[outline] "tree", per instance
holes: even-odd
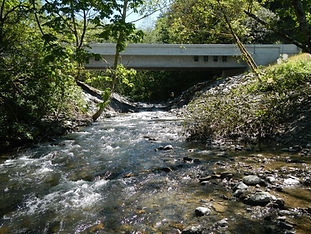
[[[30,6],[30,4],[28,0],[0,0],[0,55],[6,50],[8,50],[15,42],[19,38],[19,34],[22,31],[17,28],[21,26],[19,23],[20,22],[24,19],[25,19],[26,15],[29,10]]]
[[[85,41],[86,33],[95,25],[99,22],[109,18],[113,14],[113,10],[116,4],[114,0],[61,0],[44,0],[42,7],[37,10],[37,12],[42,14],[41,19],[42,23],[37,20],[38,25],[42,24],[43,26],[48,28],[47,32],[42,31],[43,37],[47,42],[56,41],[61,42],[67,46],[73,46],[74,58],[81,66],[86,60]]]
[[[0,33],[3,44],[1,44],[0,69],[0,147],[2,148],[4,144],[8,146],[13,142],[27,141],[32,139],[39,134],[40,130],[38,130],[43,118],[49,115],[51,119],[57,120],[59,116],[68,117],[71,112],[72,106],[77,106],[78,98],[77,86],[75,86],[73,75],[75,72],[75,62],[72,61],[69,53],[58,53],[54,47],[47,46],[46,41],[42,40],[42,36],[37,28],[33,10],[33,1],[1,1],[1,8],[2,30]]]
[[[222,13],[225,21],[238,47],[244,60],[245,60],[253,72],[258,75],[256,69],[257,71],[257,66],[254,60],[243,44],[240,40],[232,26],[232,25],[227,15],[228,13],[220,1],[221,0],[217,0],[220,10]],[[232,7],[229,8],[232,9]]]
[[[166,20],[162,20],[161,28],[168,31],[169,39],[169,43],[232,43],[234,40],[229,29],[226,27],[227,23],[225,22],[221,8],[216,0],[176,0],[171,6],[168,12],[163,16]],[[237,34],[243,42],[251,42],[253,39],[249,35],[249,29],[245,26],[245,21],[247,17],[243,11],[243,9],[249,9],[249,0],[240,0],[236,1],[230,0],[223,0],[221,3],[222,7],[226,9],[231,9],[226,14]],[[163,27],[163,23],[164,21],[167,25]]]
[[[103,31],[98,35],[102,38],[107,40],[111,39],[116,42],[116,50],[114,62],[113,66],[112,83],[111,90],[105,92],[105,93],[110,92],[108,93],[114,92],[116,84],[119,78],[118,75],[118,68],[120,52],[124,50],[126,46],[126,41],[131,41],[138,42],[142,36],[142,31],[135,31],[135,24],[126,22],[127,13],[129,9],[136,11],[137,9],[143,2],[142,0],[125,0],[123,1],[119,1],[119,4],[116,5],[116,9],[117,14],[115,14],[110,24],[101,24],[99,21],[99,26],[103,27]],[[93,116],[93,121],[96,121],[103,112],[106,105],[101,105],[99,109]]]
[[[276,33],[282,41],[292,43],[296,45],[306,52],[311,53],[311,2],[308,0],[273,0],[269,1],[265,0],[260,1],[261,6],[270,10],[275,13],[279,20],[275,22],[270,22],[264,19],[259,16],[258,11],[253,12],[249,11],[244,11],[247,15],[266,27],[268,29]]]

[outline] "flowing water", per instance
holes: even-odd
[[[203,170],[201,163],[185,163],[184,157],[193,156],[192,147],[201,148],[201,146],[187,143],[182,133],[182,121],[169,112],[156,111],[127,114],[122,115],[98,122],[82,130],[51,142],[33,148],[21,153],[10,159],[2,160],[0,164],[0,233],[159,233],[178,233],[185,227],[193,223],[194,219],[194,209],[199,206],[209,198],[209,194],[222,192],[217,186],[207,189],[199,185],[196,176]],[[231,203],[223,200],[219,202],[215,201],[214,207],[221,215],[210,219],[211,224],[216,220],[231,215],[240,215],[239,212],[245,210],[239,202]],[[197,154],[201,162],[205,161],[204,170],[209,170],[209,166],[212,162],[216,162],[222,154],[215,152],[207,157],[202,154]],[[166,145],[171,145],[164,150]]]
[[[182,201],[191,193],[191,183],[187,184],[188,178],[180,178],[181,172],[168,176],[165,170],[167,164],[183,157],[188,149],[181,134],[181,122],[175,117],[165,112],[143,112],[139,113],[122,115],[96,123],[82,131],[71,134],[52,143],[48,143],[29,150],[19,155],[14,159],[5,160],[0,166],[0,183],[1,199],[0,203],[2,230],[17,232],[80,232],[92,229],[103,229],[108,232],[119,232],[123,230],[142,230],[149,231],[160,226],[162,222],[179,221],[187,218],[186,208],[191,209]],[[157,147],[169,145],[173,145],[174,149],[169,151],[156,151]],[[181,182],[188,186],[181,187]]]

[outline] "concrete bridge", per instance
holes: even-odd
[[[246,70],[248,66],[241,58],[241,54],[238,48],[235,44],[129,44],[124,52],[121,53],[120,60],[125,67],[146,70],[217,70],[227,71]],[[251,54],[258,65],[266,65],[274,62],[279,58],[281,54],[286,54],[291,55],[299,53],[300,50],[295,45],[287,44],[249,44],[245,47]],[[92,44],[89,50],[90,52],[101,55],[102,59],[91,58],[85,66],[88,69],[104,69],[113,66],[115,51],[115,44],[109,43],[103,43],[99,44]]]

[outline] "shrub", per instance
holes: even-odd
[[[75,83],[75,68],[74,64],[70,59],[70,51],[64,51],[55,45],[50,48],[34,35],[27,34],[28,39],[32,43],[23,43],[15,45],[14,50],[0,58],[0,140],[2,143],[15,141],[30,140],[38,133],[34,130],[43,117],[48,115],[53,116],[55,120],[60,116],[69,116],[72,112],[80,103],[79,89]]]
[[[186,130],[190,135],[190,139],[199,139],[203,140],[213,138],[240,138],[253,141],[268,137],[274,134],[280,125],[285,122],[292,110],[296,108],[305,100],[311,97],[311,63],[309,56],[303,55],[300,57],[286,61],[279,65],[269,66],[260,71],[260,79],[252,74],[245,75],[238,77],[239,81],[234,81],[235,85],[233,85],[223,88],[216,87],[209,90],[197,99],[193,100],[187,107],[188,117],[185,123]]]

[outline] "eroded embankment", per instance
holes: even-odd
[[[198,92],[187,106],[182,110],[182,114],[187,118],[186,127],[191,139],[207,141],[222,140],[239,141],[259,143],[275,141],[284,144],[288,147],[302,148],[311,143],[311,68],[310,55],[302,55],[278,65],[271,66],[260,70],[260,76],[256,76],[251,73],[227,78],[220,80],[206,86]]]

